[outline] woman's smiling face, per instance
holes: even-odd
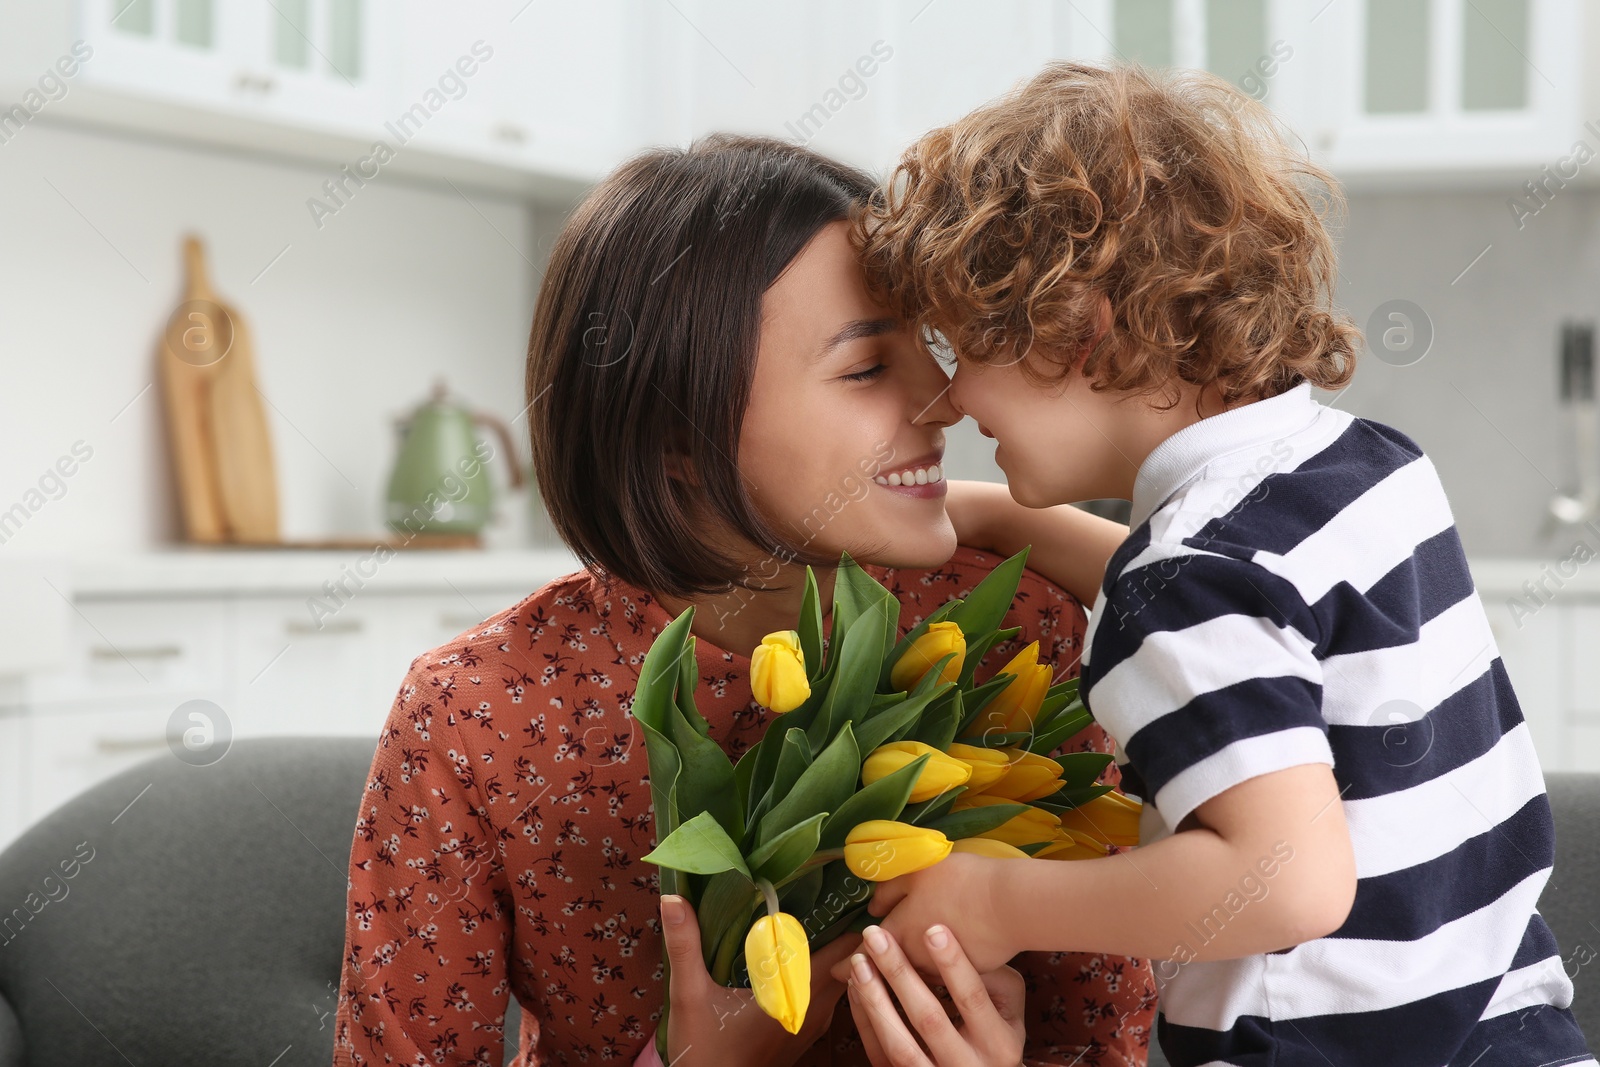
[[[943,473],[944,429],[961,418],[949,399],[949,380],[927,349],[869,295],[846,222],[827,224],[802,250],[764,294],[757,365],[741,430],[737,464],[757,508],[799,548],[836,558],[844,550],[862,562],[905,567],[932,567],[947,561],[956,549],[956,535],[945,510]]]

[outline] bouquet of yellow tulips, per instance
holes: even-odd
[[[808,1006],[811,951],[866,920],[873,884],[927,867],[957,849],[994,857],[1069,859],[1103,856],[1111,845],[1137,844],[1139,804],[1096,781],[1112,757],[1099,753],[1049,754],[1091,721],[1072,680],[1052,685],[1053,665],[1039,662],[1036,641],[982,683],[973,677],[984,654],[1020,631],[999,627],[1016,594],[1028,549],[999,564],[966,598],[946,603],[903,637],[898,634],[899,602],[845,554],[838,569],[826,659],[818,587],[809,567],[797,629],[767,635],[751,657],[754,699],[779,714],[735,766],[713,739],[692,698],[698,681],[690,607],[662,631],[647,654],[631,712],[644,730],[658,845],[645,858],[661,867],[661,892],[683,895],[696,907],[708,970],[722,985],[751,987],[758,1005],[791,1032],[799,1032]],[[657,1039],[665,1057],[665,1018]]]

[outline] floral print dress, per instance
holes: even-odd
[[[350,864],[346,939],[335,1031],[335,1064],[501,1065],[508,997],[521,1012],[519,1066],[632,1062],[654,1035],[664,991],[656,867],[638,859],[655,845],[644,746],[628,711],[649,644],[671,618],[649,593],[580,571],[555,581],[411,664],[380,736],[356,824]],[[1027,1064],[1142,1065],[1146,1060],[1157,997],[1149,961],[1100,954],[1022,953],[1011,963],[1027,979]],[[1031,640],[1059,666],[1058,679],[1075,676],[1087,619],[1079,601],[1030,570],[1004,623],[1022,632],[984,657],[977,676],[986,678]],[[771,713],[751,700],[748,656],[698,640],[698,704],[715,738],[734,759],[760,739]],[[946,565],[925,570],[865,567],[900,600],[902,633],[952,597],[964,596],[1000,559],[964,545]],[[841,1000],[830,1029],[808,1053],[806,1063],[867,1064],[847,1003]],[[1110,752],[1110,739],[1093,724],[1060,750]],[[1101,780],[1117,783],[1114,764]]]

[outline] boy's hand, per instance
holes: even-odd
[[[884,921],[880,924],[902,945],[915,968],[929,976],[939,975],[940,968],[927,949],[924,936],[929,927],[941,924],[949,928],[977,972],[988,972],[1004,965],[1021,950],[1001,921],[1006,903],[999,878],[1009,865],[1027,862],[1019,859],[996,859],[964,853],[953,853],[928,868],[877,884],[868,911]],[[842,982],[849,979],[849,960],[834,966],[833,975]]]
[[[1006,965],[980,975],[946,927],[936,925],[923,940],[926,949],[937,962],[944,987],[960,1019],[959,1029],[952,1021],[946,1007],[913,968],[893,938],[880,928],[868,927],[864,943],[872,957],[858,953],[846,962],[853,968],[848,990],[852,1015],[871,1062],[878,1067],[888,1064],[918,1067],[1014,1067],[1021,1062],[1026,1037],[1023,1019],[1026,993],[1022,975]],[[918,1035],[932,1056],[931,1060],[918,1043]]]

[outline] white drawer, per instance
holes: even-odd
[[[1528,724],[1542,766],[1548,770],[1561,769],[1569,757],[1565,732],[1568,713],[1567,688],[1563,665],[1570,621],[1566,608],[1556,603],[1534,612],[1513,611],[1504,598],[1483,597],[1483,602],[1490,627],[1523,715]]]
[[[26,726],[22,709],[0,707],[0,853],[29,823],[24,785],[25,747]]]
[[[228,711],[235,733],[240,736],[300,734],[378,734],[398,677],[388,680],[388,697],[375,685],[382,656],[380,625],[385,597],[371,594],[352,599],[330,615],[319,615],[308,609],[305,597],[270,596],[246,597],[236,600],[234,650],[236,681]]]
[[[21,720],[26,757],[21,770],[24,824],[31,824],[83,791],[125,769],[158,754],[169,754],[166,737],[167,724],[177,703],[165,700],[142,700],[107,708],[100,705],[68,704],[34,709]],[[108,829],[124,805],[109,806],[105,816]],[[122,804],[132,803],[139,790],[132,787]]]
[[[71,619],[72,633],[66,668],[29,676],[28,703],[105,702],[170,694],[208,695],[227,688],[230,669],[227,635],[231,611],[224,598],[78,600]]]
[[[1573,711],[1600,715],[1600,606],[1589,604],[1577,604],[1568,608],[1568,641],[1566,646],[1568,703]]]
[[[1600,772],[1600,717],[1590,716],[1576,717],[1570,727],[1571,745],[1571,756],[1565,769],[1570,770],[1592,772]]]

